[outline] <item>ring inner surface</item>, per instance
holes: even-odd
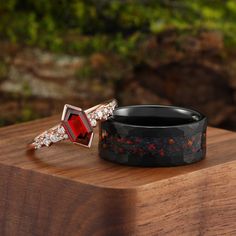
[[[195,111],[177,107],[167,106],[157,106],[153,105],[149,106],[143,105],[145,106],[139,105],[141,106],[130,106],[119,108],[114,111],[113,116],[114,120],[125,124],[141,126],[174,126],[188,124],[198,121],[202,119],[202,115]]]

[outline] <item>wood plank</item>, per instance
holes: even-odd
[[[57,123],[58,117],[31,122],[21,125],[16,125],[0,129],[0,146],[1,150],[0,163],[37,171],[47,174],[52,174],[62,177],[97,185],[103,185],[107,187],[122,188],[138,186],[154,181],[200,170],[216,165],[235,160],[236,152],[235,146],[236,144],[236,137],[235,133],[223,130],[211,128],[208,129],[208,150],[207,157],[204,161],[191,165],[182,167],[162,168],[143,168],[122,166],[107,162],[98,158],[97,145],[99,135],[95,135],[95,139],[90,150],[67,142],[57,144],[49,148],[45,148],[33,153],[26,153],[26,146],[34,136]]]
[[[181,167],[157,168],[128,167],[107,162],[98,157],[97,145],[98,139],[97,134],[90,150],[85,148],[65,142],[33,152],[26,152],[26,146],[34,136],[57,123],[59,117],[57,116],[22,124],[5,127],[0,130],[0,235],[44,235],[70,235],[185,235],[236,235],[236,229],[236,172],[236,133],[220,129],[208,128],[207,155],[206,159],[195,164]]]

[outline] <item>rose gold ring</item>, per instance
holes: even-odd
[[[55,126],[35,137],[33,142],[29,145],[29,149],[38,149],[42,147],[48,147],[57,142],[68,139],[74,143],[87,147],[90,147],[91,145],[94,133],[93,132],[93,127],[96,127],[98,121],[106,120],[110,116],[113,114],[113,111],[117,105],[117,101],[113,98],[112,100],[99,104],[93,107],[83,111],[81,108],[66,104],[64,106],[63,112],[62,114],[61,123]]]

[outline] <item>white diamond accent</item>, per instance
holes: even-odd
[[[104,113],[107,114],[108,113],[108,109],[106,108],[104,108]]]
[[[97,114],[97,115],[100,120],[103,116],[103,115],[102,111],[98,111]]]
[[[97,125],[97,121],[94,119],[93,119],[90,121],[91,125],[91,126],[95,127]]]
[[[51,143],[51,140],[50,140],[46,138],[43,140],[43,144],[48,147]]]
[[[60,134],[64,134],[65,132],[65,130],[63,126],[59,126],[61,127],[58,127],[58,133]]]
[[[50,136],[50,140],[54,143],[58,142],[60,139],[56,134],[51,134]]]

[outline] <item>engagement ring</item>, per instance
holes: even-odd
[[[90,147],[91,145],[94,133],[93,132],[93,127],[96,127],[98,121],[105,120],[114,113],[113,111],[117,105],[117,101],[114,99],[107,102],[102,103],[95,106],[86,110],[82,110],[81,108],[74,106],[66,104],[64,107],[60,124],[55,126],[35,137],[33,142],[29,145],[29,149],[38,149],[42,147],[48,147],[57,142],[68,139],[72,142],[86,147]]]

